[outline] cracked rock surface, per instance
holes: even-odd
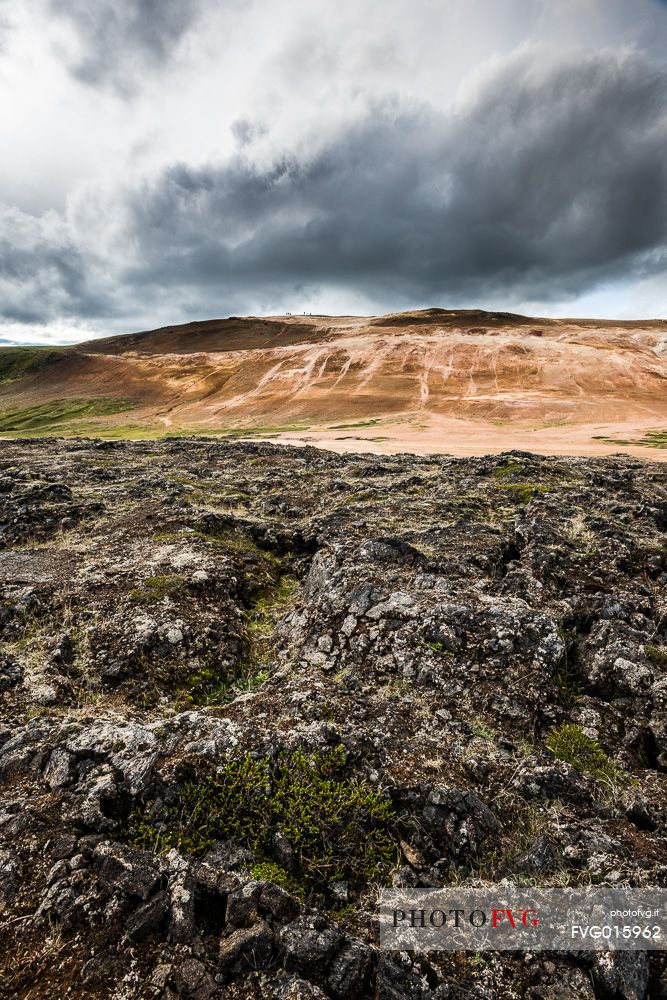
[[[517,452],[483,458],[341,456],[313,449],[177,438],[158,442],[0,441],[0,996],[19,998],[223,998],[433,1000],[448,998],[641,998],[667,995],[667,969],[662,954],[394,954],[379,950],[373,918],[378,886],[480,885],[499,880],[542,886],[666,886],[667,866],[667,467],[628,458],[554,459]],[[328,867],[285,817],[295,815],[293,773],[313,774],[322,766],[354,820],[345,831],[348,860]],[[245,826],[220,804],[222,774],[244,786],[243,808],[271,822]],[[372,871],[365,848],[375,836],[384,860]],[[314,784],[325,816],[331,786]]]

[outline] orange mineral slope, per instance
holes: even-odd
[[[531,319],[511,314],[434,310],[378,317],[281,317],[216,320],[87,343],[65,353],[56,364],[0,391],[0,409],[66,397],[124,397],[135,403],[133,411],[106,418],[108,427],[129,423],[166,431],[255,431],[274,440],[314,444],[339,450],[446,452],[471,455],[517,448],[548,453],[593,455],[624,451],[652,459],[667,459],[667,321],[626,322]]]

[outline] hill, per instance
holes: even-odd
[[[0,348],[0,431],[10,435],[44,432],[129,437],[190,433],[261,435],[278,440],[307,442],[343,450],[446,452],[473,454],[516,447],[540,452],[594,454],[623,450],[663,457],[667,424],[667,322],[534,319],[513,314],[470,310],[426,310],[376,317],[285,316],[218,319],[109,338],[61,349]]]

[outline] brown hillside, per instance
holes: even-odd
[[[642,440],[646,432],[663,432],[667,427],[667,321],[622,322],[532,319],[512,314],[433,309],[374,318],[309,316],[213,320],[89,342],[55,354],[54,359],[0,386],[0,411],[13,413],[61,399],[99,398],[131,401],[135,409],[94,421],[92,429],[69,422],[52,430],[122,433],[121,427],[146,428],[150,433],[186,431],[218,432],[258,429],[284,440],[309,440],[342,449],[454,451],[465,453],[521,447],[542,451],[585,453],[625,449],[660,458],[665,450],[617,443]],[[372,430],[339,426],[372,422]],[[651,444],[665,444],[653,434]]]

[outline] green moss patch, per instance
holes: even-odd
[[[245,438],[270,437],[277,434],[301,431],[309,429],[311,425],[306,423],[294,423],[283,425],[234,428],[205,429],[204,433],[213,433],[233,438]]]
[[[52,362],[60,360],[63,356],[62,350],[44,347],[0,347],[0,385],[12,383],[38,373]]]
[[[616,439],[601,435],[594,436],[592,440],[599,440],[622,446],[640,446],[650,448],[667,449],[667,430],[648,430],[641,439]]]
[[[160,853],[175,848],[186,853],[203,851],[219,840],[231,840],[252,850],[260,861],[275,866],[275,836],[278,831],[289,844],[293,855],[291,876],[310,888],[322,888],[342,878],[359,884],[386,877],[395,851],[393,828],[395,817],[390,801],[358,779],[345,773],[345,751],[341,745],[332,749],[308,751],[301,749],[280,752],[274,759],[246,754],[215,765],[207,763],[197,777],[183,783],[170,800],[156,811],[149,808],[134,810],[129,819],[125,839],[134,846]]]
[[[166,575],[162,576],[152,576],[143,581],[140,587],[134,588],[130,593],[130,600],[136,604],[150,604],[157,603],[167,597],[175,597],[182,593],[185,585],[183,579],[176,575]]]
[[[629,778],[604,752],[598,742],[585,734],[580,726],[572,724],[566,724],[552,730],[546,741],[547,748],[558,758],[582,773],[588,774],[597,781],[614,786],[629,784]]]
[[[65,424],[94,417],[103,417],[131,409],[134,405],[130,400],[99,397],[83,398],[59,399],[31,407],[0,412],[0,432],[6,433],[39,434],[56,429]]]
[[[523,463],[517,460],[511,460],[494,470],[493,474],[494,478],[499,479],[509,476],[521,474],[524,470],[524,466]]]
[[[383,418],[371,418],[366,420],[362,420],[357,422],[337,425],[332,425],[330,429],[341,430],[355,429],[375,426],[381,423]]]
[[[529,483],[515,483],[495,482],[494,485],[497,489],[505,491],[508,496],[520,503],[527,503],[536,495],[553,492],[552,488],[547,486]]]

